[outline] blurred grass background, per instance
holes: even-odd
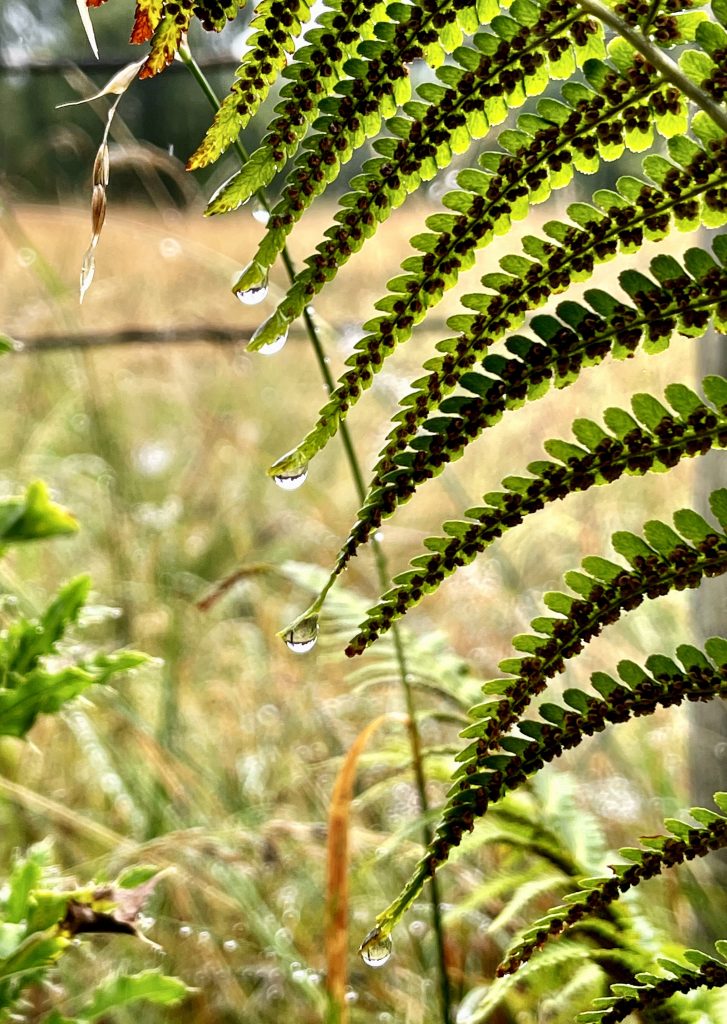
[[[89,209],[63,178],[63,159],[96,152],[97,112],[61,111],[56,135],[39,129],[38,144],[58,189],[39,179],[28,193],[17,184],[34,166],[31,152],[3,180],[0,249],[1,329],[26,345],[0,364],[0,494],[11,494],[40,476],[81,521],[79,536],[15,552],[0,563],[0,616],[37,611],[61,581],[82,570],[94,577],[94,604],[72,642],[79,647],[129,644],[159,657],[159,664],[37,726],[28,744],[0,743],[0,857],[52,834],[60,866],[81,881],[141,860],[176,866],[157,898],[148,934],[166,949],[163,967],[199,988],[179,1016],[203,1023],[323,1019],[325,822],[334,779],[351,741],[381,712],[402,710],[392,650],[386,640],[353,666],[342,658],[343,641],[377,593],[370,554],[357,557],[327,607],[320,643],[306,658],[291,654],[274,634],[307,604],[317,569],[328,568],[356,512],[355,491],[337,442],[316,460],[304,488],[288,494],[271,484],[265,468],[307,430],[325,396],[318,370],[300,330],[276,357],[246,355],[244,343],[286,286],[281,273],[263,306],[243,307],[228,288],[252,254],[263,228],[247,208],[228,218],[207,220],[200,215],[208,185],[181,184],[180,161],[163,151],[135,148],[121,121],[112,159],[109,213],[98,251],[96,280],[79,308],[77,272],[89,235]],[[410,614],[405,635],[435,806],[445,792],[462,716],[541,605],[540,597],[586,554],[604,553],[604,537],[692,503],[696,473],[714,459],[712,455],[660,478],[625,479],[532,517]],[[349,1010],[352,1022],[423,1024],[435,1018],[435,956],[426,901],[411,914],[385,971],[366,970],[354,950],[419,855],[417,805],[405,731],[394,723],[376,734],[360,764],[352,817]],[[594,739],[549,768],[525,803],[596,872],[607,851],[649,832],[689,805],[686,712],[674,710]],[[383,545],[392,574],[404,568],[423,540],[542,453],[542,439],[569,435],[573,418],[598,415],[633,392],[697,381],[696,343],[676,338],[668,352],[586,372],[574,386],[509,416],[383,528]],[[511,932],[557,898],[558,882],[515,900],[497,879],[537,870],[483,827],[442,875],[448,961],[456,1000],[489,977]],[[316,303],[315,313],[335,375],[421,223],[446,185],[444,179],[393,217]],[[516,250],[519,231],[488,249],[435,313],[435,322],[400,351],[349,420],[361,462],[370,467],[396,402],[446,329],[443,320],[502,254]],[[640,608],[604,632],[566,672],[561,685],[585,685],[591,671],[702,639],[693,623],[691,595],[681,593]],[[701,866],[646,884],[641,905],[651,924],[688,940],[699,922],[724,916]],[[118,936],[79,947],[56,998],[62,1011],[100,967],[149,967],[156,954]],[[567,1024],[573,1013],[548,995],[564,983],[556,968],[493,1015],[495,1024]],[[292,239],[293,258],[308,255],[333,217],[325,202],[307,215]],[[107,335],[136,329],[158,334],[151,343],[99,345]],[[197,605],[220,581],[241,569],[240,579],[206,612]],[[213,345],[197,340],[211,326],[239,335],[239,343]],[[589,285],[617,289],[616,272],[607,264]],[[525,229],[532,232],[559,207],[536,208]],[[38,103],[67,99],[43,78]],[[617,265],[648,267],[648,250]],[[80,334],[89,344],[61,347]]]

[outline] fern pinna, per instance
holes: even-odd
[[[727,0],[414,0],[408,3],[325,0],[314,22],[307,0],[260,0],[252,15],[250,40],[229,93],[189,162],[190,169],[207,166],[233,147],[278,78],[286,79],[261,144],[213,194],[207,213],[231,213],[281,175],[281,190],[255,254],[233,287],[240,300],[253,305],[266,297],[269,268],[283,254],[291,286],[250,342],[251,349],[278,350],[293,322],[406,198],[462,154],[474,154],[412,245],[307,435],[269,470],[283,486],[297,485],[398,346],[406,342],[482,251],[556,192],[580,183],[626,153],[643,154],[636,171],[565,206],[565,216],[547,220],[481,278],[481,287],[468,294],[395,412],[356,518],[320,594],[283,634],[293,650],[308,650],[316,640],[319,610],[340,572],[387,518],[504,416],[608,360],[664,352],[674,340],[727,332],[727,235],[713,233],[727,223]],[[593,556],[565,577],[570,592],[546,594],[549,611],[513,642],[520,655],[501,664],[505,676],[485,686],[488,700],[474,708],[440,826],[410,880],[361,947],[368,962],[386,961],[393,926],[481,815],[564,751],[605,727],[676,704],[725,697],[727,648],[715,637],[701,650],[681,643],[674,659],[663,654],[617,665],[618,680],[599,671],[592,677],[593,691],[565,690],[562,704],[540,703],[535,717],[524,717],[530,705],[592,637],[645,600],[692,587],[727,570],[727,491],[712,494],[713,522],[688,509],[644,525],[643,536],[618,531],[612,544],[629,566]],[[666,388],[664,404],[649,393],[633,395],[630,412],[618,407],[573,423],[574,440],[545,440],[549,460],[532,462],[431,539],[366,616],[346,650],[358,655],[419,601],[530,515],[569,495],[631,475],[661,472],[727,443],[727,382],[714,374],[703,379],[701,396],[680,381]],[[515,971],[552,937],[604,908],[645,877],[724,844],[724,818],[695,808],[698,827],[666,822],[673,836],[650,841],[610,878],[593,880],[523,934],[503,963],[502,972]],[[581,1019],[606,1024],[698,986],[722,985],[727,978],[723,962],[688,950],[683,964],[662,961],[665,977],[637,971]],[[132,39],[151,42],[142,77],[161,71],[181,45],[193,16],[214,31],[239,14],[240,0],[138,0]],[[284,246],[299,220],[370,138],[375,153],[348,182],[325,236],[296,273]],[[713,235],[616,275],[621,292],[573,288],[593,277],[600,265],[664,239],[675,229],[682,234],[711,231]],[[413,89],[409,70],[414,61],[429,65],[428,80]]]

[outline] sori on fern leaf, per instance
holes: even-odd
[[[281,192],[256,251],[233,288],[244,304],[266,300],[269,270],[281,256],[291,279],[286,293],[252,338],[251,349],[279,350],[291,325],[405,199],[464,153],[473,155],[404,258],[306,436],[269,470],[285,487],[302,481],[312,460],[345,425],[346,417],[398,347],[407,342],[482,251],[554,194],[578,182],[579,198],[531,231],[467,295],[394,413],[355,520],[319,596],[282,634],[293,650],[305,652],[316,642],[319,612],[338,575],[382,522],[508,414],[607,362],[666,351],[674,340],[727,332],[727,235],[712,233],[727,221],[727,0],[502,0],[417,0],[411,3],[326,0],[314,24],[306,0],[260,0],[235,80],[188,166],[194,170],[233,151],[242,164],[213,194],[207,213],[232,213],[280,175]],[[700,649],[687,643],[647,658],[644,667],[628,660],[592,676],[592,692],[566,688],[560,704],[544,702],[527,718],[529,706],[595,635],[646,600],[693,587],[727,571],[727,490],[711,496],[712,522],[689,509],[644,524],[642,536],[619,530],[612,545],[628,565],[592,555],[565,577],[569,592],[545,594],[549,614],[533,620],[533,633],[514,638],[517,655],[500,664],[504,677],[486,685],[487,701],[473,708],[440,825],[413,874],[361,947],[366,960],[378,964],[389,958],[391,930],[477,820],[557,757],[597,731],[678,703],[725,698],[727,643],[714,636]],[[573,423],[574,440],[545,440],[548,459],[517,468],[460,519],[446,523],[368,613],[346,650],[358,655],[423,598],[502,536],[557,499],[632,475],[661,472],[727,443],[727,381],[711,374],[697,393],[684,381],[671,383],[662,400],[643,392],[602,413],[603,424],[583,417]],[[619,896],[648,876],[724,844],[724,817],[697,807],[694,826],[667,820],[669,836],[647,841],[608,877],[592,879],[517,939],[502,964],[503,982],[562,931],[580,929],[591,912],[607,920]],[[614,1024],[632,1011],[661,1006],[676,993],[727,982],[725,960],[686,950],[683,963],[659,961],[665,975],[635,971],[580,1019],[591,1024]],[[138,0],[132,39],[151,42],[141,75],[160,72],[178,51],[196,74],[185,34],[194,15],[215,31],[237,14],[241,3]],[[374,152],[347,184],[329,229],[298,271],[285,248],[297,222],[371,138]],[[621,291],[573,288],[596,277],[600,265],[639,253],[674,232],[702,236],[616,274]],[[278,79],[283,80],[272,119],[256,152],[246,155],[241,133]],[[606,188],[589,186],[588,179],[628,152],[642,155],[639,169]],[[476,1006],[468,1020],[486,1019]]]

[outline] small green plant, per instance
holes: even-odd
[[[280,200],[272,206],[265,236],[233,289],[242,303],[255,304],[266,296],[270,266],[281,256],[292,279],[288,292],[252,338],[252,350],[280,350],[292,322],[302,315],[314,346],[319,344],[308,306],[396,208],[460,155],[486,146],[443,198],[444,211],[430,216],[381,300],[308,434],[269,469],[285,489],[302,483],[316,454],[340,431],[347,445],[346,418],[385,364],[484,250],[558,190],[572,188],[628,153],[644,154],[638,174],[624,174],[522,238],[520,251],[501,256],[447,324],[450,330],[398,406],[347,538],[318,597],[282,634],[291,649],[302,653],[316,643],[319,613],[336,578],[384,521],[508,414],[558,388],[566,410],[568,385],[607,360],[664,352],[675,339],[727,331],[727,235],[619,272],[619,289],[575,291],[603,265],[679,233],[721,228],[727,219],[727,3],[723,0],[630,0],[608,4],[593,0],[420,0],[409,4],[330,0],[296,49],[311,12],[305,0],[261,0],[254,10],[247,49],[234,81],[188,166],[203,168],[234,147],[243,163],[210,199],[208,214],[231,213],[287,170]],[[727,490],[711,495],[712,521],[687,508],[644,524],[643,537],[619,530],[612,545],[628,565],[593,555],[565,577],[569,591],[545,594],[549,611],[513,642],[519,656],[500,663],[504,677],[484,686],[489,700],[475,707],[440,823],[402,893],[381,915],[360,948],[365,961],[379,967],[389,959],[393,927],[480,819],[498,813],[508,793],[536,779],[550,761],[595,733],[666,706],[725,697],[727,645],[721,638],[649,656],[644,667],[628,660],[593,676],[591,689],[566,689],[562,704],[540,702],[535,717],[525,717],[530,706],[595,635],[646,600],[698,585],[727,571]],[[550,503],[629,474],[666,473],[681,461],[727,444],[727,382],[714,374],[703,381],[703,398],[680,381],[667,388],[665,404],[648,392],[633,396],[630,409],[606,409],[603,425],[586,418],[573,423],[574,441],[546,440],[547,461],[513,466],[502,487],[433,537],[364,619],[345,651],[357,655],[391,628],[411,608],[508,531]],[[687,950],[681,961],[665,960],[630,929],[619,898],[645,878],[725,844],[723,815],[696,807],[693,825],[667,820],[669,835],[644,841],[610,877],[584,880],[561,905],[516,940],[491,991],[553,954],[549,941],[570,927],[579,951],[613,987],[578,1019],[613,1024],[636,1011],[644,1021],[688,1021],[697,1003],[683,996],[727,983],[724,942],[717,949],[720,959]],[[179,53],[214,103],[185,36],[195,15],[207,29],[221,30],[241,4],[139,0],[131,39],[151,44],[139,76],[155,75]],[[295,224],[372,137],[374,155],[350,181],[325,236],[296,273],[285,246]],[[279,76],[286,80],[261,146],[248,158],[238,139]],[[490,992],[465,1000],[458,1021],[485,1020],[495,1003]],[[416,61],[429,67],[414,95],[409,67]],[[536,311],[562,293],[565,299],[543,314]],[[708,996],[699,1009],[720,1013]],[[451,1016],[444,984],[443,1018]]]
[[[163,872],[157,867],[134,866],[113,881],[80,886],[63,879],[54,863],[50,844],[45,841],[16,857],[3,883],[0,898],[0,1019],[11,1020],[24,1006],[31,989],[45,1005],[41,1019],[52,1024],[68,1024],[97,1020],[118,1009],[143,1000],[175,1007],[187,996],[187,985],[154,969],[104,979],[68,1017],[57,1010],[58,997],[48,1000],[43,992],[55,976],[56,961],[73,949],[80,935],[98,933],[144,937],[138,930],[138,918]],[[131,650],[97,653],[80,660],[63,641],[85,606],[91,584],[88,576],[80,576],[66,584],[38,618],[15,617],[0,634],[0,736],[25,739],[39,716],[56,713],[91,686],[102,684],[149,661],[147,655]],[[22,496],[0,499],[0,552],[14,545],[73,534],[79,527],[66,509],[51,500],[44,483],[34,482]]]

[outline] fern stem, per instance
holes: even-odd
[[[660,48],[639,31],[626,24],[616,13],[605,6],[598,0],[574,0],[582,9],[612,29],[647,59],[650,64],[709,116],[717,125],[727,132],[727,110],[699,86],[688,78],[675,62]]]
[[[416,719],[416,710],[413,691],[409,681],[404,647],[399,629],[394,625],[392,632],[396,661],[408,719],[408,729],[415,780],[423,822],[422,831],[423,843],[426,849],[433,840],[433,833],[427,821],[429,806],[427,795],[420,734]],[[432,876],[430,884],[432,922],[437,953],[442,1024],[451,1024],[452,1018],[450,984],[446,961],[445,943],[437,880]],[[335,385],[316,326],[307,306],[302,313],[306,331],[327,390],[332,394]],[[343,422],[340,428],[341,438],[359,502],[363,505],[367,491],[364,478],[347,425]],[[178,50],[179,56],[207,98],[215,113],[220,107],[220,102],[205,75],[186,44],[181,44]],[[386,557],[380,544],[373,538],[374,559],[380,586],[385,589],[390,578]],[[285,245],[281,251],[281,257],[291,284],[296,278],[296,269]],[[233,145],[243,165],[248,161],[248,155],[238,138]],[[264,191],[260,190],[256,196],[268,213],[270,206]]]

